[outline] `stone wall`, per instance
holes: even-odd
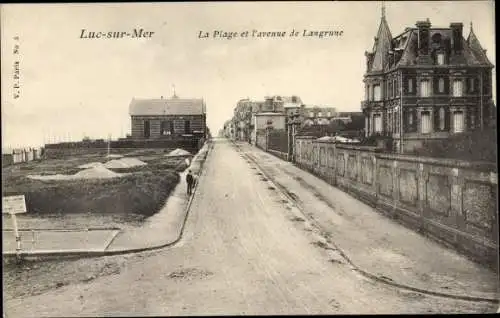
[[[296,165],[311,172],[331,184],[342,189],[376,208],[386,215],[417,231],[432,237],[482,262],[497,264],[498,250],[498,237],[497,176],[492,165],[484,163],[472,163],[463,161],[378,153],[375,148],[350,146],[317,141],[313,138],[297,137],[296,142]]]
[[[257,130],[256,137],[256,146],[264,150],[266,150],[267,146],[267,141],[266,134],[265,130]]]

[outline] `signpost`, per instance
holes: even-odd
[[[25,195],[17,195],[15,196],[2,197],[2,213],[10,214],[13,223],[13,227],[16,243],[17,244],[16,248],[16,252],[17,260],[20,261],[21,243],[21,238],[19,234],[17,223],[16,214],[23,213],[27,212],[25,201]]]

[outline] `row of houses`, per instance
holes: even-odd
[[[350,126],[354,123],[357,127],[348,127],[352,130],[363,131],[363,121],[358,120],[363,117],[362,112],[339,112],[333,107],[304,104],[300,97],[296,96],[282,96],[276,95],[265,97],[263,101],[255,101],[248,98],[238,101],[234,110],[233,117],[225,123],[223,133],[226,137],[236,140],[249,142],[255,144],[257,140],[257,136],[268,130],[275,132],[279,132],[286,133],[293,129],[295,130],[294,134],[303,132],[307,134],[313,131],[329,131],[321,128],[324,127],[330,127],[335,123],[341,121],[344,125],[341,127]],[[326,134],[341,134],[344,129],[338,129],[335,131],[330,131]]]
[[[6,166],[20,163],[33,161],[42,159],[44,152],[44,148],[29,148],[7,149],[2,149],[2,166]]]

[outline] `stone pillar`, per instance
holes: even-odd
[[[396,159],[392,159],[394,160],[393,163],[392,173],[393,177],[392,179],[393,185],[393,193],[394,207],[396,207],[398,205],[400,197],[399,199],[399,195],[400,193],[399,188],[399,175],[398,162]]]
[[[465,217],[463,211],[463,191],[465,186],[465,182],[463,176],[461,176],[461,171],[457,168],[452,168],[451,174],[449,177],[451,188],[451,213],[455,216],[456,228],[463,230],[465,229]]]
[[[422,230],[423,229],[425,225],[425,219],[426,215],[425,211],[426,207],[426,192],[425,194],[426,189],[426,185],[428,178],[428,171],[424,169],[424,164],[419,162],[418,167],[418,196],[417,200],[418,200],[417,204],[420,216],[421,225],[420,225]]]

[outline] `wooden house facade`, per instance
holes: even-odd
[[[184,139],[188,138],[199,139],[206,139],[206,107],[203,99],[182,99],[174,95],[171,99],[132,99],[129,109],[129,113],[131,117],[131,138],[143,140],[148,139]]]

